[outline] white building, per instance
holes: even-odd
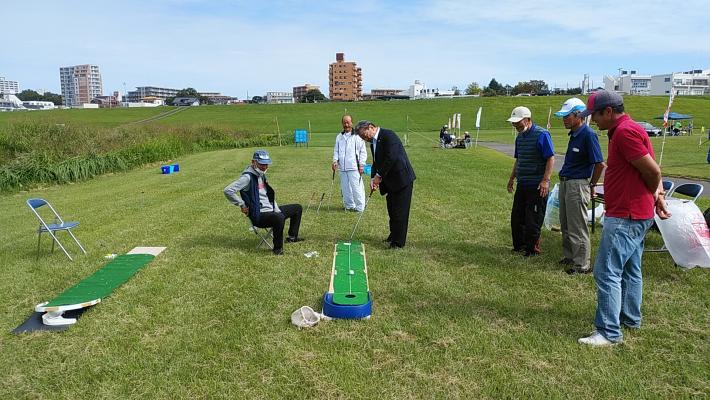
[[[17,94],[20,92],[19,87],[19,85],[17,81],[13,81],[7,80],[3,77],[0,76],[0,95],[3,94],[8,94],[12,95]]]
[[[24,107],[30,110],[51,110],[56,108],[54,103],[53,102],[45,101],[23,101],[22,103]]]
[[[278,92],[272,91],[274,92],[267,92],[265,98],[266,96],[266,103],[273,104],[290,104],[294,103],[293,92]]]
[[[673,91],[675,95],[703,95],[710,94],[710,69],[705,70],[697,70],[652,76],[651,91],[651,95],[669,95]]]
[[[92,99],[102,95],[103,90],[102,85],[102,79],[98,66],[86,64],[60,68],[60,74],[61,88],[64,105],[68,107],[75,107],[90,103]]]
[[[149,102],[157,98],[165,100],[170,97],[175,97],[179,91],[178,89],[156,87],[150,86],[145,86],[141,87],[137,87],[135,91],[129,91],[126,95],[126,102]]]
[[[0,111],[7,111],[26,110],[21,100],[12,94],[0,94]]]
[[[627,71],[621,71],[621,74],[614,77],[610,76],[604,76],[604,88],[608,91],[614,91],[625,94],[634,95],[651,95],[651,85],[652,77],[649,75],[639,75],[633,70],[629,72]]]

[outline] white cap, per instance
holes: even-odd
[[[520,121],[525,118],[531,118],[531,112],[528,108],[523,106],[519,106],[519,107],[514,108],[511,114],[510,118],[507,119],[508,122],[511,122],[516,123]]]
[[[564,102],[560,110],[554,113],[558,117],[565,117],[573,112],[580,112],[585,111],[586,107],[585,103],[581,100],[577,98],[570,98]]]

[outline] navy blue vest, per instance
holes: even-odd
[[[241,198],[249,209],[248,214],[252,224],[257,225],[259,221],[261,212],[260,211],[261,206],[259,197],[258,178],[256,174],[250,172],[246,172],[241,175],[249,175],[250,179],[249,192],[244,189],[240,190]],[[267,193],[268,198],[273,207],[275,200],[275,193],[268,183],[265,174],[263,178]]]
[[[539,136],[545,131],[534,123],[527,132],[518,134],[516,138],[517,162],[516,176],[519,184],[526,187],[536,187],[543,179],[546,163],[546,159],[544,159],[537,146]]]

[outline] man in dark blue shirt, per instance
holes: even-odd
[[[564,102],[560,110],[554,114],[563,119],[565,128],[569,129],[569,141],[564,163],[560,172],[559,202],[560,206],[560,220],[562,235],[563,257],[560,261],[568,274],[591,272],[590,261],[590,240],[587,222],[587,206],[594,191],[594,186],[598,181],[605,165],[597,136],[579,115],[586,107],[583,101],[577,98],[571,98]]]
[[[525,107],[516,107],[507,121],[511,123],[518,133],[515,144],[515,161],[507,187],[508,192],[512,193],[515,180],[517,180],[511,217],[511,227],[513,243],[513,250],[523,252],[526,257],[540,254],[540,234],[545,215],[547,199],[554,162],[554,148],[548,131],[532,123],[530,110]]]

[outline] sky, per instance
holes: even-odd
[[[179,89],[191,87],[203,92],[219,92],[242,99],[272,91],[291,91],[293,86],[316,84],[328,96],[328,65],[335,61],[335,53],[344,52],[346,61],[354,61],[362,68],[364,92],[379,88],[405,89],[417,79],[430,88],[449,89],[454,86],[463,89],[473,81],[484,87],[494,77],[499,83],[512,85],[533,79],[544,79],[550,87],[578,87],[585,73],[590,75],[593,86],[602,86],[602,76],[617,74],[620,68],[648,75],[710,68],[710,31],[706,0],[687,0],[683,2],[604,0],[589,2],[546,0],[530,1],[514,0],[348,1],[132,0],[112,1],[35,0],[2,2],[3,39],[0,54],[0,76],[19,82],[20,88],[60,93],[59,67],[83,64],[99,65],[105,94],[146,85]]]

